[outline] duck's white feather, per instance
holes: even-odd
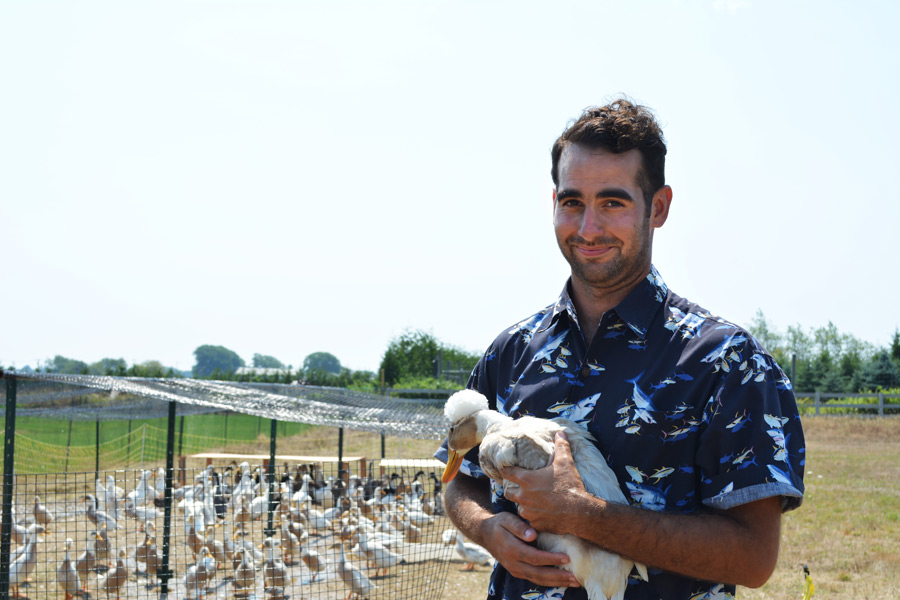
[[[565,430],[577,470],[588,492],[607,501],[624,504],[628,503],[616,477],[606,462],[588,431],[574,422],[561,418],[551,420],[525,416],[515,420],[486,409],[487,399],[478,400],[469,394],[462,401],[456,398],[459,392],[449,402],[444,412],[454,424],[474,414],[481,431],[487,431],[480,444],[479,459],[482,470],[506,490],[514,483],[504,481],[499,472],[503,467],[514,466],[533,470],[546,467],[552,462],[555,448],[554,439],[556,432]],[[582,584],[591,600],[623,600],[632,566],[636,566],[641,577],[646,581],[648,576],[645,566],[604,550],[576,536],[540,533],[537,542],[539,547],[549,551],[566,553],[572,561],[563,568],[571,571]]]

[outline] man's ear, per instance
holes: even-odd
[[[672,188],[667,185],[663,185],[654,195],[652,201],[650,218],[652,227],[657,228],[662,226],[666,222],[673,196]]]

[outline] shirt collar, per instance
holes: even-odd
[[[668,287],[655,267],[651,265],[650,272],[629,294],[625,299],[612,309],[630,329],[642,338],[645,337],[654,316],[665,300],[668,293]],[[551,324],[563,315],[567,315],[572,322],[578,323],[577,314],[569,292],[570,278],[566,283],[554,307],[547,325]]]

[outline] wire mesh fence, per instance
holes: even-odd
[[[438,464],[431,460],[372,460],[371,448],[357,456],[344,456],[344,429],[376,439],[381,434],[380,456],[385,457],[385,434],[422,440],[433,440],[446,430],[438,401],[401,399],[312,386],[238,384],[206,381],[0,373],[6,380],[6,409],[3,423],[2,508],[0,535],[0,600],[13,596],[32,598],[162,597],[169,598],[439,598],[454,549],[440,502]],[[320,456],[295,451],[295,440],[333,428],[339,436],[322,441]]]
[[[267,484],[268,464],[232,461],[179,468],[170,496],[171,527],[165,528],[164,470],[160,468],[55,474],[32,474],[15,476],[9,576],[9,592],[29,598],[112,597],[130,598],[157,597],[164,591],[172,598],[347,598],[438,598],[443,586],[453,549],[443,534],[450,526],[441,508],[439,475],[430,461],[388,461],[368,465],[368,472],[359,472],[357,463],[317,462],[280,462],[271,485]]]

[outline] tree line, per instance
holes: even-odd
[[[791,379],[793,389],[800,392],[849,393],[865,393],[889,390],[900,387],[900,330],[895,329],[889,347],[879,347],[842,332],[831,321],[825,326],[805,329],[799,325],[789,326],[785,332],[778,331],[768,323],[762,311],[757,312],[748,329],[765,347]]]
[[[193,351],[195,362],[191,371],[182,371],[153,360],[129,365],[123,358],[107,358],[91,363],[58,355],[39,364],[35,370],[27,366],[23,371],[31,371],[66,374],[167,378],[178,377],[232,381],[274,383],[293,383],[350,388],[365,391],[380,391],[381,387],[453,389],[463,386],[466,378],[451,381],[438,379],[435,361],[439,356],[451,365],[452,370],[469,373],[481,356],[438,340],[432,333],[421,330],[408,330],[389,341],[377,372],[345,368],[334,354],[321,351],[308,354],[296,369],[273,356],[255,353],[249,364],[235,351],[220,345],[201,345]]]
[[[223,346],[203,345],[194,350],[195,363],[191,371],[180,371],[153,360],[130,365],[122,358],[107,358],[90,363],[57,355],[38,366],[39,371],[56,373],[146,377],[189,377],[205,379],[276,383],[299,382],[305,384],[348,388],[376,392],[384,387],[423,389],[454,389],[462,387],[480,356],[441,341],[428,331],[408,330],[389,341],[381,360],[378,373],[347,369],[334,354],[320,351],[307,355],[296,369],[273,356],[255,353],[249,365],[235,352]],[[900,330],[895,330],[889,347],[878,347],[841,331],[831,321],[824,327],[805,328],[795,324],[782,333],[768,323],[762,311],[758,311],[748,329],[768,350],[791,378],[794,389],[801,392],[861,393],[900,388]],[[438,377],[439,372],[448,370],[437,366],[438,356],[459,377]]]

